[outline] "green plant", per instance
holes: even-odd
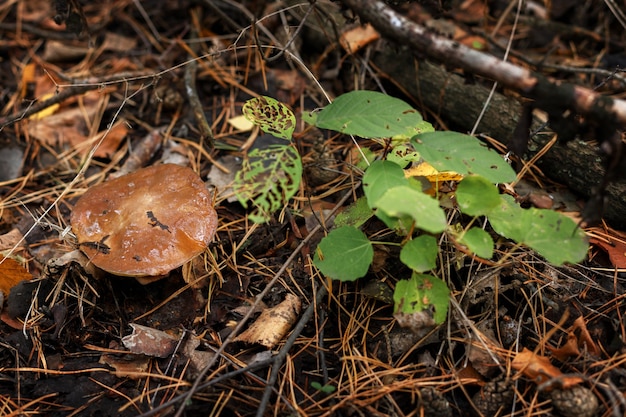
[[[285,140],[284,144],[272,145],[264,149],[254,149],[245,158],[242,169],[237,172],[233,186],[234,193],[244,207],[253,206],[253,211],[249,217],[253,222],[261,223],[269,220],[272,213],[283,207],[284,203],[294,196],[298,189],[302,178],[302,163],[298,153],[291,143],[292,134],[295,128],[295,117],[287,106],[270,97],[261,96],[247,101],[243,107],[243,112],[245,116],[259,126],[264,132]]]
[[[310,383],[311,387],[325,394],[330,394],[336,391],[336,387],[332,385],[327,384],[323,385],[316,381],[314,381]]]
[[[523,210],[511,196],[500,194],[496,184],[514,181],[517,175],[503,158],[473,137],[455,132],[435,132],[417,111],[401,100],[371,91],[355,91],[340,96],[331,104],[308,117],[307,121],[319,127],[371,139],[391,139],[392,149],[387,160],[376,160],[367,168],[363,177],[364,196],[337,218],[336,227],[319,244],[314,257],[315,264],[327,277],[343,281],[351,281],[366,276],[374,255],[373,245],[385,243],[371,241],[359,227],[374,215],[403,238],[399,259],[413,271],[411,278],[396,283],[394,298],[396,316],[431,324],[444,322],[447,313],[449,292],[446,284],[438,278],[424,274],[435,269],[439,250],[438,243],[441,234],[479,257],[492,258],[494,249],[493,236],[482,228],[475,226],[481,218],[485,217],[498,235],[534,249],[549,262],[558,265],[568,262],[580,262],[587,254],[586,236],[570,218],[554,211],[531,208]],[[441,172],[453,172],[462,178],[453,194],[456,203],[452,207],[465,215],[463,223],[449,224],[441,200],[424,192],[424,182],[407,176],[402,166],[421,160],[425,161]],[[278,112],[274,107],[281,104],[263,97],[263,103],[273,108],[272,112],[259,110],[258,114],[271,115],[260,120],[254,115],[248,116],[265,131],[279,131],[283,137],[291,137],[291,132],[285,135],[282,126],[291,124],[279,121],[280,117],[294,116],[282,106]],[[288,174],[290,182],[279,182],[282,189],[298,183],[301,170],[287,170],[283,164],[279,169]],[[254,175],[243,173],[239,178],[259,178],[259,171],[276,164],[258,164]],[[260,194],[264,186],[238,184],[239,188]],[[260,203],[260,198],[254,203],[268,211],[280,205]],[[283,203],[293,194],[283,193]],[[297,155],[289,153],[289,160],[294,161]],[[282,196],[274,193],[272,203]]]

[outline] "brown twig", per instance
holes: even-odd
[[[72,86],[60,92],[54,96],[46,100],[38,102],[34,102],[24,110],[19,111],[6,117],[0,118],[0,131],[2,131],[5,127],[24,119],[45,109],[53,105],[60,103],[69,98],[91,90],[97,89],[99,85],[79,85],[75,86]]]
[[[293,251],[281,267],[267,284],[263,291],[258,294],[255,301],[251,307],[215,353],[214,357],[200,372],[189,391],[183,395],[176,398],[183,403],[176,412],[175,417],[180,417],[184,411],[186,404],[190,401],[192,396],[200,389],[201,382],[220,356],[222,355],[226,347],[242,329],[255,312],[257,307],[265,296],[269,294],[272,288],[295,259],[299,255],[301,251],[318,232],[322,230],[322,224],[317,224]],[[352,190],[348,190],[328,216],[333,215],[352,195]],[[359,187],[360,183],[354,185],[355,189]]]
[[[7,116],[0,118],[0,132],[6,127],[22,120],[47,108],[56,104],[62,103],[66,99],[82,94],[88,91],[99,89],[109,85],[125,83],[149,79],[152,79],[145,87],[152,84],[159,78],[171,69],[159,73],[133,72],[81,79],[72,79],[67,77],[61,72],[55,73],[56,76],[67,81],[70,84],[60,84],[55,87],[60,91],[56,95],[48,99],[39,102],[33,101],[26,109],[17,111]]]
[[[317,293],[315,299],[308,307],[302,315],[298,323],[294,328],[291,334],[277,355],[274,356],[271,364],[272,369],[261,400],[256,416],[261,417],[263,416],[268,405],[281,367],[287,357],[289,351],[313,315],[315,310],[327,293],[327,288],[322,284]]]
[[[599,94],[589,89],[574,85],[558,82],[490,55],[471,49],[454,41],[437,35],[420,25],[404,17],[382,2],[374,0],[341,0],[344,4],[352,9],[363,19],[370,22],[377,30],[390,39],[408,45],[417,52],[423,54],[452,66],[457,66],[478,75],[484,76],[537,101],[537,107],[553,111],[552,107],[564,107],[573,110],[577,113],[591,118],[599,123],[618,123],[626,126],[626,101],[613,99]]]
[[[202,137],[206,138],[209,144],[210,148],[214,148],[215,139],[211,127],[208,122],[204,113],[200,99],[196,87],[196,78],[198,63],[194,56],[190,56],[190,61],[185,69],[184,78],[185,91],[189,100],[189,103],[201,133]],[[194,55],[197,54],[198,44],[194,44],[190,47]],[[195,34],[196,30],[192,29],[191,33]]]

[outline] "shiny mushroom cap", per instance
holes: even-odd
[[[204,251],[217,229],[217,214],[213,207],[210,195],[203,182],[192,169],[172,164],[163,164],[142,169],[130,174],[111,180],[91,188],[77,201],[71,216],[72,229],[78,240],[80,248],[96,266],[115,275],[136,277],[149,276],[161,276],[182,265]]]

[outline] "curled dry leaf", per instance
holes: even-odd
[[[210,195],[203,182],[193,170],[178,165],[164,164],[138,170],[133,173],[106,182],[90,189],[77,201],[71,216],[72,228],[78,240],[80,248],[97,267],[116,275],[138,277],[161,277],[203,252],[217,229],[217,215],[212,205]],[[152,281],[144,278],[141,283]]]
[[[48,277],[53,276],[58,272],[63,270],[73,263],[78,264],[85,272],[93,277],[99,277],[104,273],[93,265],[83,252],[77,250],[69,252],[58,258],[54,258],[49,261],[46,266],[46,274]]]
[[[339,41],[344,50],[350,53],[355,53],[366,46],[379,39],[380,35],[369,22],[368,24],[356,27],[346,31],[342,34]]]
[[[292,294],[287,294],[285,300],[276,306],[267,310],[263,311],[256,321],[245,331],[235,338],[236,341],[251,343],[258,343],[265,347],[270,349],[277,345],[288,332],[295,322],[301,310],[301,302],[299,298]]]
[[[498,342],[493,329],[489,328],[481,323],[476,327],[481,331],[480,336],[482,343],[467,343],[465,347],[466,349],[466,355],[474,370],[484,377],[494,377],[499,371],[498,364],[494,360],[494,352],[501,347],[500,343]],[[489,349],[485,349],[485,345],[489,347]]]
[[[99,363],[111,366],[115,371],[115,375],[120,378],[139,378],[146,372],[148,372],[150,363],[150,359],[148,356],[126,355],[122,357],[115,355],[104,354],[99,358]]]
[[[558,348],[547,346],[547,349],[551,351],[552,356],[559,360],[563,362],[571,357],[578,357],[581,353],[578,347],[578,338],[573,332],[569,332],[567,336],[567,340],[563,345]]]
[[[13,287],[20,282],[26,280],[31,280],[33,277],[20,263],[13,259],[3,257],[5,256],[0,255],[0,291],[6,296],[8,295],[12,287]]]
[[[599,234],[599,237],[592,237],[590,240],[590,244],[606,252],[613,266],[620,269],[626,268],[626,243],[623,237],[609,238],[608,239]],[[600,231],[602,233],[601,229],[595,229]]]
[[[163,331],[148,327],[136,324],[130,324],[133,330],[133,333],[122,338],[123,345],[133,353],[163,358],[167,357],[173,353],[178,343],[179,339]]]
[[[197,350],[201,343],[197,337],[191,336],[186,341],[182,349],[182,354],[189,360],[191,369],[190,369],[192,377],[195,377],[197,373],[209,365],[215,355],[213,352]]]
[[[602,351],[598,345],[593,339],[587,328],[585,320],[583,316],[579,316],[574,322],[572,326],[572,331],[576,332],[576,331],[580,332],[578,339],[578,347],[583,347],[584,345],[584,350],[597,357],[601,355]]]
[[[13,253],[23,249],[23,246],[21,246],[20,242],[24,242],[24,237],[22,233],[16,227],[10,231],[0,236],[0,251],[9,251],[13,250]]]
[[[524,376],[532,380],[538,384],[543,384],[548,382],[549,380],[558,378],[559,382],[559,386],[565,389],[572,387],[579,384],[584,381],[580,377],[568,376],[563,375],[560,369],[551,364],[549,358],[534,353],[526,348],[525,348],[515,356],[512,363],[512,367],[517,370],[522,372]],[[550,387],[548,384],[546,390],[549,391]]]

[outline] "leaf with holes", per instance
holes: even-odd
[[[265,96],[249,99],[243,106],[242,111],[246,118],[260,127],[262,131],[282,139],[290,140],[295,129],[296,121],[294,114],[286,105],[270,97]]]
[[[406,144],[402,144],[394,147],[389,153],[386,158],[387,161],[393,162],[401,166],[406,166],[411,163],[420,161],[421,157],[418,153],[414,151],[412,147]]]
[[[265,149],[256,149],[251,151],[245,160],[241,170],[237,172],[233,185],[234,193],[244,207],[252,206],[255,210],[248,218],[256,223],[262,223],[270,220],[272,213],[283,208],[298,190],[302,175],[302,162],[296,149],[288,145],[272,145]]]
[[[316,122],[316,127],[338,131],[342,133],[355,135],[365,138],[384,138],[399,135],[411,136],[428,129],[419,112],[402,100],[374,91],[353,91],[337,97],[334,101],[319,112]]]
[[[395,306],[394,309],[394,315],[402,327],[407,327],[417,331],[424,327],[442,323],[446,320],[449,302],[449,290],[445,282],[434,276],[415,273],[414,272],[410,280],[399,280],[396,285],[393,297]]]

